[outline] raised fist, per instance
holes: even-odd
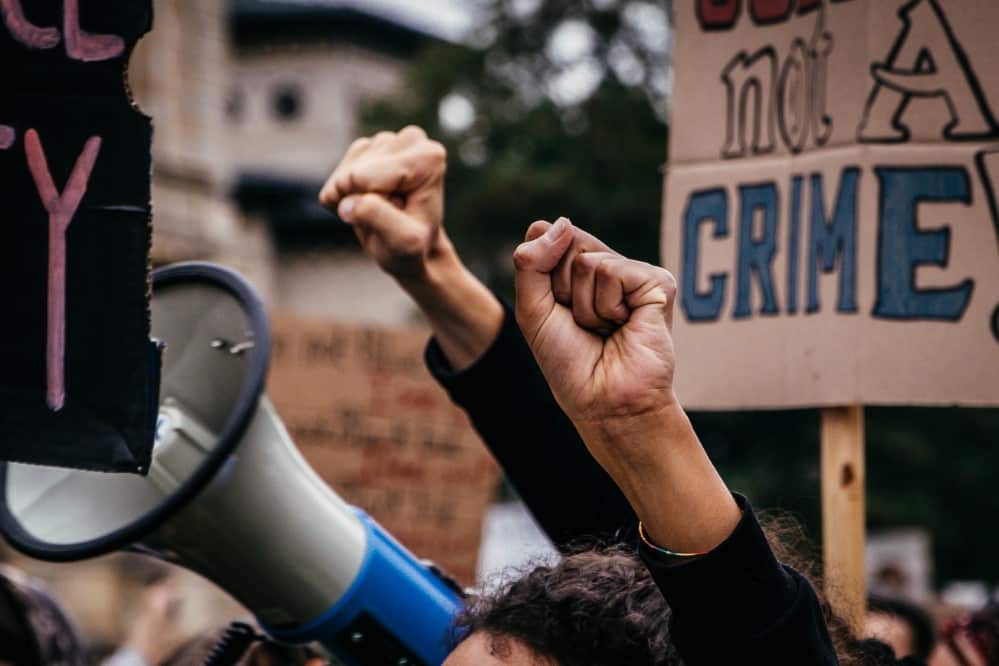
[[[435,254],[451,246],[442,231],[443,201],[443,183],[446,166],[446,151],[440,143],[430,140],[422,129],[410,125],[397,133],[386,132],[355,140],[318,195],[320,203],[331,211],[335,210],[343,221],[353,226],[364,250],[387,272],[398,278],[419,277]]]
[[[560,406],[581,430],[614,427],[676,406],[673,385],[675,360],[671,330],[676,284],[672,274],[659,267],[622,257],[608,249],[571,252],[570,248],[581,245],[593,247],[597,240],[574,228],[568,220],[562,217],[553,225],[540,221],[531,226],[525,241],[514,252],[517,287],[516,318]],[[602,464],[602,452],[591,451]]]

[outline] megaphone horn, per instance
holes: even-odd
[[[346,664],[438,665],[446,657],[449,626],[461,605],[460,594],[431,568],[416,559],[361,510],[347,504],[317,476],[297,450],[264,390],[270,351],[269,322],[259,297],[242,277],[217,265],[189,262],[157,270],[153,278],[152,333],[165,344],[158,419],[151,467],[147,476],[102,473],[0,462],[0,529],[15,549],[42,560],[69,561],[96,556],[127,546],[196,571],[221,586],[255,614],[262,627],[276,639],[292,643],[321,642]]]

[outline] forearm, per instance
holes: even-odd
[[[572,423],[556,402],[510,312],[506,311],[499,335],[474,365],[460,372],[454,371],[446,361],[442,362],[442,350],[435,339],[428,347],[426,358],[431,373],[446,389],[454,401],[468,413],[476,430],[542,528],[560,549],[584,539],[593,538],[611,541],[630,541],[635,535],[637,520],[627,500],[613,481],[587,451]]]
[[[739,522],[741,511],[701,445],[684,411],[674,399],[657,411],[626,419],[605,419],[591,422],[577,418],[576,426],[590,450],[618,485],[642,522],[649,537],[659,546],[677,552],[704,552],[715,548],[729,536]]]
[[[443,238],[438,249],[427,260],[424,271],[417,275],[398,279],[399,283],[416,302],[428,320],[439,345],[453,370],[459,371],[468,367],[484,353],[499,333],[504,317],[503,309],[497,298],[464,266],[448,240]]]

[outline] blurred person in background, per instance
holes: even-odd
[[[938,642],[928,660],[929,666],[999,666],[999,606],[993,603],[981,610],[952,619],[945,623]]]
[[[235,662],[236,666],[325,666],[328,662],[307,647],[285,646],[264,640],[250,646],[240,659]],[[226,633],[225,629],[216,629],[198,634],[185,641],[161,661],[156,662],[157,666],[203,666],[219,645]]]
[[[152,666],[159,663],[166,655],[171,646],[170,640],[180,608],[181,602],[173,581],[168,575],[158,575],[146,583],[140,594],[138,605],[133,613],[124,641],[118,650],[103,662],[102,666]]]
[[[16,666],[87,666],[90,662],[73,622],[57,599],[41,583],[9,565],[0,565],[0,664]]]
[[[935,642],[935,634],[932,620],[928,614],[918,606],[910,602],[899,599],[876,596],[871,596],[868,601],[866,635],[877,639],[891,646],[898,657],[913,656],[924,661],[929,658]]]

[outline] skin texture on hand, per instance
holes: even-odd
[[[321,203],[353,228],[363,249],[412,296],[426,316],[443,351],[454,369],[460,370],[471,364],[487,349],[499,332],[503,318],[502,306],[492,293],[462,264],[443,228],[444,180],[446,169],[446,151],[440,143],[430,140],[421,128],[410,126],[397,133],[385,132],[355,140],[318,195]]]
[[[581,252],[574,257],[570,267],[569,306],[555,300],[552,276],[573,240],[573,226],[562,217],[543,234],[518,246],[513,258],[517,271],[517,320],[542,369],[557,372],[557,382],[545,372],[561,406],[573,420],[636,416],[672,403],[673,351],[668,322],[676,289],[672,275],[660,268],[632,261],[610,252]]]
[[[732,533],[742,514],[706,454],[673,392],[676,358],[671,332],[676,282],[667,270],[623,257],[581,235],[566,218],[560,218],[553,226],[541,220],[530,227],[524,241],[514,253],[517,288],[516,318],[557,401],[572,421],[593,456],[617,483],[657,544],[676,552],[710,551]]]

